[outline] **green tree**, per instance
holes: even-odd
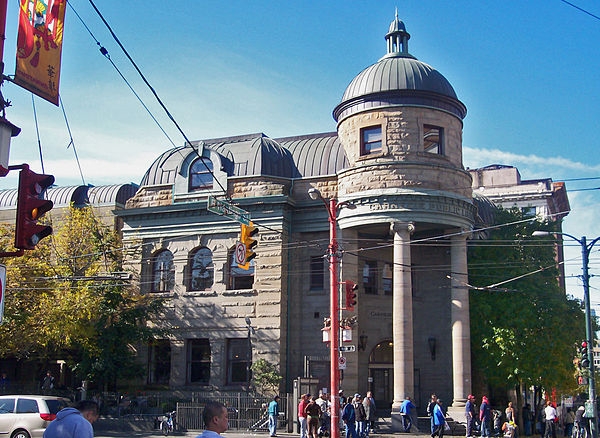
[[[501,286],[509,290],[474,290],[470,291],[472,352],[475,367],[483,373],[488,384],[496,387],[519,388],[534,386],[555,390],[559,393],[573,391],[575,384],[572,364],[576,342],[584,338],[584,318],[580,301],[566,295],[559,285],[554,246],[551,239],[543,241],[531,237],[533,231],[541,229],[552,231],[553,224],[544,224],[537,221],[526,221],[490,230],[488,239],[473,242],[469,250],[469,281],[473,286],[484,287],[512,278],[516,279]],[[526,218],[517,209],[509,211],[500,209],[495,217],[498,224],[517,222]]]
[[[278,392],[279,386],[282,379],[277,366],[264,359],[259,359],[251,365],[252,375],[252,383],[258,391],[264,394],[269,393]]]
[[[132,346],[151,337],[157,332],[147,326],[146,322],[161,311],[162,303],[146,295],[140,295],[139,290],[120,280],[112,278],[111,273],[124,271],[118,234],[98,221],[92,207],[82,209],[70,208],[64,218],[54,225],[54,235],[41,241],[33,251],[27,251],[24,257],[4,259],[7,269],[7,287],[4,322],[0,327],[0,357],[33,358],[41,360],[59,357],[65,359],[81,378],[93,380],[105,388],[114,387],[118,379],[131,377],[139,374],[143,368],[135,361],[136,354]],[[1,226],[0,231],[0,246],[10,251],[14,231],[8,226]]]

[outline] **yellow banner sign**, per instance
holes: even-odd
[[[15,77],[15,83],[58,106],[59,98],[59,81],[64,19],[67,0],[20,0],[20,11],[17,50],[17,57]]]

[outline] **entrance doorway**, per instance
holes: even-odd
[[[393,345],[391,340],[387,340],[376,345],[369,356],[369,389],[373,394],[378,409],[390,409],[393,399]]]

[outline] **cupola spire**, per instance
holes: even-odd
[[[390,24],[388,32],[385,37],[387,44],[387,55],[384,57],[403,57],[414,58],[408,51],[408,40],[410,39],[410,35],[406,30],[404,23],[398,18],[397,7],[395,13],[395,18]]]

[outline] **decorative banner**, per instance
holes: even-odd
[[[0,325],[3,321],[4,311],[5,296],[6,282],[6,266],[4,265],[0,265],[0,294],[1,292],[0,301]]]
[[[67,0],[20,0],[20,10],[15,79],[15,83],[44,99],[58,106],[59,100],[59,93],[58,91],[63,34],[64,19]]]

